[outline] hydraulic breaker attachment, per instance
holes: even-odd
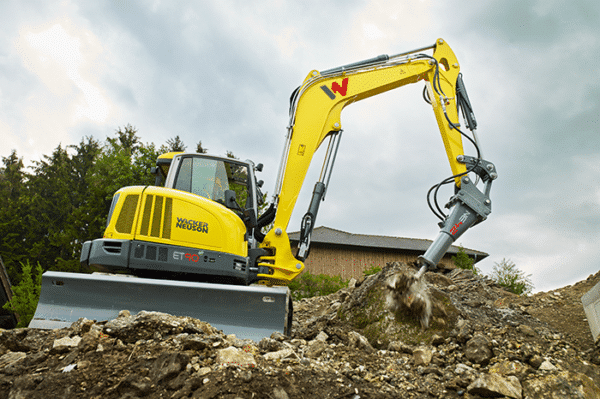
[[[115,319],[121,310],[129,310],[133,315],[143,310],[162,312],[177,316],[189,316],[208,323],[228,334],[233,334],[242,339],[250,338],[257,342],[277,331],[287,335],[291,333],[292,309],[292,301],[288,287],[241,286],[180,281],[150,279],[119,275],[66,273],[48,271],[43,274],[41,294],[35,314],[28,327],[33,328],[50,329],[67,327],[82,317],[99,321]]]
[[[470,171],[478,175],[484,183],[483,191],[479,190],[466,173],[460,180],[461,184],[456,193],[449,201],[446,207],[452,209],[449,215],[440,224],[441,230],[437,237],[424,254],[419,257],[422,266],[415,277],[419,279],[428,269],[434,269],[452,244],[467,230],[474,225],[486,219],[491,212],[491,201],[489,197],[492,181],[497,178],[497,173],[494,165],[487,161],[467,156],[460,156],[458,161],[466,164]]]

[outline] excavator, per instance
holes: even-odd
[[[465,88],[457,59],[449,45],[441,37],[432,45],[394,55],[385,55],[322,71],[312,70],[291,96],[287,133],[272,200],[267,210],[261,190],[264,181],[256,179],[264,165],[230,158],[196,153],[173,152],[160,155],[152,171],[156,177],[155,185],[123,187],[114,194],[103,237],[82,244],[81,265],[97,267],[107,272],[88,274],[47,271],[43,274],[40,301],[29,328],[62,328],[83,317],[100,321],[117,317],[120,311],[156,311],[197,318],[238,337],[259,340],[276,332],[291,334],[293,310],[288,284],[304,270],[320,204],[324,200],[342,134],[341,111],[349,104],[413,83],[424,82],[423,98],[432,107],[447,155],[452,175],[432,187],[427,194],[429,206],[440,220],[438,235],[419,260],[421,267],[413,279],[418,280],[428,270],[433,270],[451,245],[468,229],[486,219],[491,212],[490,190],[497,173],[494,164],[483,159],[476,132],[477,123]],[[328,138],[328,143],[320,176],[314,187],[308,208],[301,221],[298,247],[293,249],[286,231],[314,154]],[[443,210],[436,199],[441,186],[453,183],[454,193]],[[475,149],[475,156],[464,155],[463,139],[469,140]],[[459,121],[460,115],[471,134],[465,133]]]

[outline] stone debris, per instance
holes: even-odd
[[[504,377],[495,373],[483,374],[476,379],[473,383],[468,386],[467,391],[473,395],[479,395],[485,397],[506,397],[516,399],[522,399],[522,387],[517,377],[513,376],[508,376]]]
[[[20,329],[0,332],[0,399],[63,397],[92,398],[271,398],[288,399],[312,397],[329,398],[469,398],[502,397],[515,399],[560,398],[600,398],[600,368],[594,362],[594,352],[584,352],[563,333],[532,316],[536,303],[523,306],[531,299],[518,299],[489,281],[459,269],[448,270],[446,274],[427,273],[424,280],[431,299],[432,314],[429,329],[423,330],[419,318],[407,313],[389,310],[385,305],[386,282],[402,265],[392,263],[354,287],[327,296],[305,299],[294,303],[293,334],[289,338],[277,332],[257,342],[226,335],[202,321],[155,312],[141,312],[133,316],[125,310],[114,320],[103,322],[81,319],[69,328],[53,330]],[[562,290],[560,294],[546,295],[556,301],[572,297]]]
[[[217,350],[216,363],[223,366],[244,367],[256,367],[256,362],[252,353],[232,346],[229,347],[224,349]]]

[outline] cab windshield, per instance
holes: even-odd
[[[249,199],[248,192],[248,173],[247,166],[232,162],[228,162],[223,160],[200,157],[186,157],[181,160],[174,188],[180,190],[192,193],[214,201],[224,203],[226,190],[235,190],[238,203],[243,204]]]

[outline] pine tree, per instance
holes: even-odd
[[[38,261],[35,270],[35,277],[32,273],[32,267],[28,259],[25,263],[21,263],[22,271],[22,276],[20,281],[17,285],[12,287],[13,295],[12,300],[6,303],[2,308],[16,313],[19,317],[19,322],[16,327],[20,328],[27,327],[35,312],[39,298],[41,289],[41,282],[43,270]]]

